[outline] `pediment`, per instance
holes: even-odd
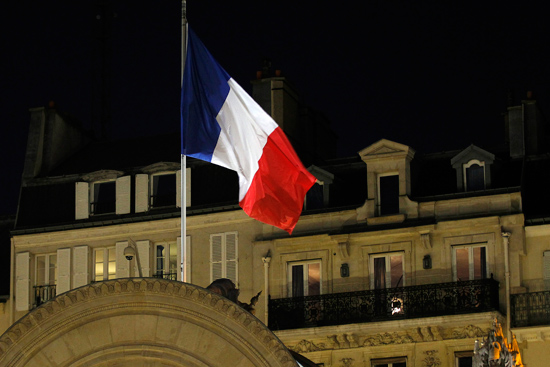
[[[358,152],[361,157],[364,161],[368,160],[384,158],[400,158],[407,157],[411,160],[414,155],[415,151],[407,145],[402,144],[385,139],[382,139]]]
[[[314,175],[316,179],[324,184],[331,184],[334,180],[334,175],[331,173],[315,165],[310,165],[312,166],[308,167],[308,171],[313,175]]]
[[[141,171],[148,174],[152,174],[161,172],[176,171],[180,169],[181,167],[181,163],[169,162],[158,162],[142,168]]]
[[[82,176],[82,180],[88,182],[103,181],[108,180],[112,180],[116,179],[124,174],[124,172],[115,170],[101,170],[89,173]]]
[[[481,148],[472,144],[451,159],[451,165],[456,168],[459,167],[473,159],[477,159],[477,160],[486,162],[488,164],[492,164],[495,158],[495,155]]]

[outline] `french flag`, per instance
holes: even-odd
[[[237,172],[239,179],[239,204],[249,216],[260,221],[280,228],[291,234],[300,216],[305,196],[316,180],[304,167],[281,128],[226,72],[215,60],[192,30],[188,28],[187,51],[182,84],[181,107],[181,140],[182,154],[213,163]]]

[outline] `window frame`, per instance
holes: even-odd
[[[391,172],[379,173],[377,176],[377,215],[380,216],[395,215],[400,213],[399,200],[399,191],[400,179],[398,171],[393,171]],[[386,177],[391,176],[397,176],[397,198],[398,204],[396,213],[388,213],[382,214],[383,203],[382,201],[381,178]]]
[[[458,281],[458,267],[456,254],[456,250],[461,249],[468,249],[468,270],[469,272],[468,279],[461,279],[461,281],[468,281],[475,280],[475,267],[473,262],[474,258],[473,249],[478,248],[485,248],[485,274],[480,279],[485,279],[489,278],[490,271],[489,267],[489,263],[488,244],[484,242],[480,243],[473,243],[469,244],[455,245],[451,246],[451,255],[452,265],[453,281]]]
[[[163,242],[154,244],[154,260],[153,273],[155,277],[161,277],[167,279],[173,280],[177,280],[179,266],[178,251],[178,246],[177,242]],[[161,270],[163,272],[159,272],[158,263],[159,265],[158,248],[159,246],[163,246],[165,250],[164,256],[162,258],[164,264]],[[172,249],[175,253],[175,270],[176,271],[172,272],[170,266],[170,259],[172,256]]]
[[[34,279],[34,286],[49,286],[57,284],[58,272],[57,253],[49,253],[45,254],[35,254]],[[38,277],[39,273],[38,264],[38,257],[45,257],[44,278],[44,284],[38,284]],[[50,259],[53,255],[55,258],[54,277],[54,281],[55,282],[51,283],[50,276],[50,266],[51,264]]]
[[[406,286],[405,266],[405,251],[393,251],[391,252],[377,253],[373,253],[369,254],[369,269],[370,289],[375,289],[375,275],[374,258],[385,258],[385,265],[386,269],[385,284],[389,284],[391,285],[381,289],[389,289],[394,288],[391,283],[391,256],[401,255],[402,275],[401,282],[397,283],[402,287]]]
[[[454,353],[455,357],[455,367],[460,367],[459,363],[459,359],[462,358],[471,358],[473,364],[473,360],[474,352],[473,350],[471,351],[458,351]]]
[[[390,367],[395,367],[392,365],[399,363],[405,363],[405,366],[407,366],[407,357],[394,357],[390,358],[370,359],[371,365],[371,367],[385,366]]]
[[[475,164],[479,165],[483,170],[483,189],[486,189],[487,185],[486,174],[485,161],[476,159],[472,159],[468,161],[469,162],[463,164],[462,167],[463,179],[463,183],[464,191],[468,192],[469,191],[477,191],[475,190],[469,189],[468,181],[467,172],[468,169]]]
[[[116,179],[109,179],[107,180],[102,180],[90,182],[89,187],[89,216],[108,215],[112,214],[116,214],[116,201],[117,197],[116,186],[117,184]],[[114,192],[113,211],[106,212],[96,213],[95,207],[96,203],[95,199],[96,185],[109,184],[107,183],[112,183],[114,186]]]
[[[116,259],[117,255],[115,246],[108,246],[110,247],[93,248],[93,273],[92,277],[94,282],[104,281],[107,280],[116,279]],[[102,279],[98,280],[97,277],[97,264],[99,264],[97,261],[97,252],[103,251],[103,261],[101,262],[103,265],[103,270]],[[114,272],[109,274],[109,263],[114,262]],[[109,251],[113,250],[114,257],[114,261],[109,261]]]
[[[149,209],[153,209],[173,207],[177,207],[177,193],[178,189],[177,176],[178,176],[176,171],[164,171],[160,172],[156,172],[149,175],[149,190],[148,197]],[[166,176],[170,175],[174,176],[173,177],[174,189],[174,193],[173,202],[168,205],[154,205],[155,191],[155,177]]]
[[[309,274],[305,265],[315,264],[319,264],[319,295],[323,295],[323,274],[322,259],[313,259],[309,260],[293,261],[287,263],[287,294],[291,297],[302,297],[300,296],[293,296],[293,272],[292,268],[295,266],[304,266],[303,271],[303,286],[304,294],[301,296],[309,296],[309,286],[308,288],[309,280]]]

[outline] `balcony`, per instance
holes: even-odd
[[[512,327],[522,327],[544,325],[550,325],[550,291],[542,291],[540,292],[536,292],[511,295],[511,321]]]
[[[42,285],[40,286],[34,286],[33,289],[34,287],[35,302],[34,307],[37,307],[51,299],[55,297],[56,295],[56,285]]]
[[[157,273],[153,274],[153,277],[157,278],[161,278],[169,280],[177,280],[177,273],[175,272],[155,272]]]
[[[380,321],[387,321],[458,314],[475,313],[498,310],[499,300],[498,292],[499,283],[492,278],[487,279],[415,286],[387,289],[383,289],[279,299],[269,299],[269,329],[274,330],[279,330]]]

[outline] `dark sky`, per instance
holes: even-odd
[[[340,137],[339,153],[350,156],[382,137],[410,145],[419,152],[464,148],[473,142],[487,148],[502,140],[503,114],[510,91],[516,103],[531,89],[543,108],[550,105],[550,64],[547,50],[550,33],[545,8],[536,2],[522,2],[496,7],[480,2],[474,6],[450,5],[444,1],[363,1],[359,2],[299,1],[226,1],[188,0],[187,7],[188,21],[209,50],[230,75],[246,89],[266,58],[295,85],[307,104],[325,114]],[[0,214],[14,213],[22,168],[29,121],[28,108],[44,106],[52,99],[63,112],[73,115],[89,127],[93,127],[93,100],[98,97],[97,0],[78,0],[31,1],[21,0],[5,3],[0,26],[0,39],[3,50],[0,60],[0,103],[3,119],[0,132],[2,154],[0,192]],[[178,130],[179,121],[181,1],[173,0],[117,0],[111,2],[113,10],[111,37],[112,51],[110,66],[112,120],[111,133],[115,139]]]

